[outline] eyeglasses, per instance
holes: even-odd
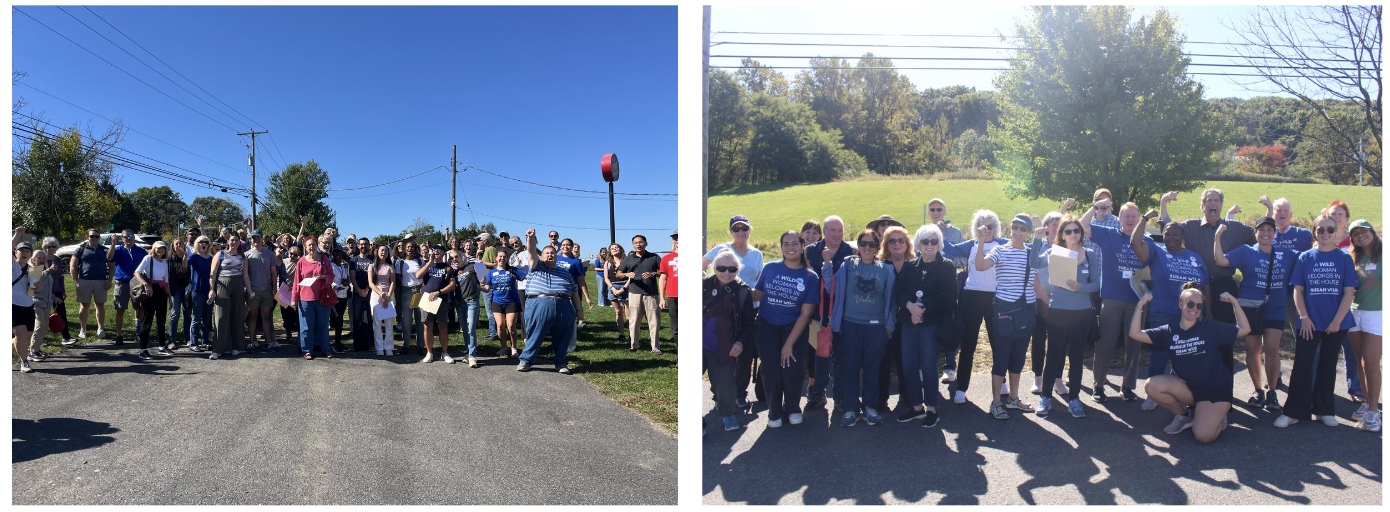
[[[1061,232],[1065,235],[1082,234],[1084,230],[1080,229],[1066,229]]]
[[[985,224],[987,225],[982,225],[981,227],[988,230],[994,230],[996,226],[995,224]]]
[[[730,228],[731,233],[736,233],[740,232],[747,231],[750,229],[748,226],[735,226]]]
[[[1336,233],[1336,227],[1319,227],[1315,230],[1317,234],[1332,234]]]
[[[94,239],[99,238],[99,235],[89,235],[88,238]]]
[[[716,272],[721,273],[735,273],[739,270],[737,266],[716,266],[715,268]]]
[[[930,238],[919,241],[919,245],[934,246],[938,245],[939,240],[935,238]]]
[[[943,212],[946,210],[943,208],[929,208],[929,212],[934,213],[938,213]]]
[[[893,245],[906,244],[908,239],[901,238],[891,238],[887,240],[887,244],[895,244]]]
[[[859,247],[876,248],[880,246],[879,242],[871,240],[862,240],[858,242]]]
[[[1198,309],[1204,307],[1204,302],[1190,301],[1190,300],[1183,303],[1187,309]]]

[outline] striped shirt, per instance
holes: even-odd
[[[577,286],[574,278],[568,269],[557,267],[551,267],[543,262],[534,266],[526,277],[527,285],[526,291],[528,295],[555,294],[571,294],[577,292]]]
[[[996,294],[996,299],[1003,302],[1014,302],[1022,295],[1026,294],[1026,302],[1033,303],[1037,300],[1032,282],[1038,271],[1037,267],[1028,263],[1025,259],[1031,254],[1034,258],[1039,254],[1034,246],[1029,246],[1025,249],[1016,249],[1006,243],[995,247],[988,252],[985,257],[994,262],[995,277],[997,281]],[[1029,276],[1023,276],[1026,268]]]

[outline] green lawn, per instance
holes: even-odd
[[[846,220],[846,238],[851,238],[862,226],[884,214],[889,214],[914,230],[923,223],[924,204],[935,196],[947,202],[949,219],[957,227],[968,225],[973,211],[985,207],[1006,218],[1022,211],[1037,215],[1059,208],[1059,201],[1012,199],[1005,197],[1001,182],[982,180],[934,180],[924,179],[847,182],[807,185],[772,185],[741,187],[719,192],[709,197],[707,243],[711,245],[728,241],[728,219],[737,214],[748,215],[754,227],[752,241],[764,254],[765,262],[781,258],[776,236],[788,230],[798,230],[807,219],[821,220],[836,213]],[[1310,219],[1332,199],[1341,199],[1348,203],[1353,218],[1367,218],[1380,227],[1382,198],[1382,188],[1311,184],[1278,184],[1239,182],[1209,182],[1226,193],[1226,208],[1239,203],[1244,211],[1237,217],[1248,223],[1265,211],[1257,201],[1261,195],[1289,198],[1294,207],[1295,217]],[[1179,219],[1197,216],[1198,192],[1180,193],[1171,213]],[[1084,211],[1079,207],[1073,210],[1079,214]]]
[[[612,308],[598,308],[595,300],[595,308],[586,310],[586,328],[581,329],[577,349],[570,357],[571,368],[610,398],[644,415],[673,435],[676,435],[677,397],[677,356],[675,344],[671,342],[669,318],[664,312],[661,316],[662,328],[660,332],[662,355],[652,356],[646,343],[642,344],[643,349],[633,353],[627,351],[628,343],[619,339]],[[488,333],[485,323],[479,331],[479,353],[489,358],[496,350],[497,342],[482,342]],[[48,354],[62,351],[59,334],[49,334],[42,349]],[[464,353],[461,332],[450,332],[451,355],[459,356]],[[115,318],[112,298],[108,295],[106,324],[108,335],[114,335]],[[124,319],[125,339],[134,341],[134,313],[129,311]],[[68,316],[73,336],[77,334],[77,303],[68,304]],[[273,322],[281,341],[283,334],[278,307]],[[69,277],[66,281],[70,301],[76,298],[73,281]],[[95,335],[96,319],[93,311],[88,322],[90,335]],[[591,296],[595,298],[593,279],[590,274],[585,281]],[[551,357],[548,341],[540,353],[542,357]],[[104,340],[99,342],[89,337],[85,343],[111,343]],[[344,343],[351,343],[345,330]],[[126,345],[134,351],[139,344]],[[12,364],[17,363],[17,357],[12,354]],[[645,326],[641,336],[647,336]]]

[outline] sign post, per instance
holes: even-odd
[[[613,183],[619,179],[619,164],[617,155],[613,153],[603,155],[601,162],[601,169],[603,177],[608,185],[608,194],[610,214],[610,244],[616,243],[614,204],[614,188]]]

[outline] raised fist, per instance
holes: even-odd
[[[1062,206],[1062,210],[1065,211],[1069,210],[1074,207],[1078,204],[1076,198],[1067,198],[1064,202]]]
[[[1177,199],[1177,193],[1174,191],[1170,191],[1163,195],[1160,199],[1160,203],[1165,203],[1173,201]]]
[[[526,233],[527,237],[531,238],[535,237],[536,231],[534,228],[529,228]]]

